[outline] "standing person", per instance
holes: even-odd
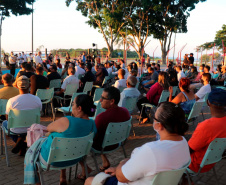
[[[83,52],[82,56],[82,60],[85,64],[86,59],[86,55],[85,52]]]
[[[9,59],[8,54],[7,56],[4,52],[3,54],[3,61],[7,68],[9,68]]]
[[[33,67],[33,53],[30,53],[29,55],[29,59],[32,67]]]
[[[40,62],[42,65],[43,62],[41,56],[41,51],[39,51],[37,56],[36,59],[36,67]]]
[[[97,65],[101,64],[100,63],[100,57],[101,56],[97,55],[96,60]]]
[[[19,66],[22,64],[24,59],[23,58],[21,54],[20,52],[17,58],[18,62],[19,62]]]
[[[150,64],[150,57],[151,56],[147,55],[147,63]]]
[[[24,54],[23,50],[22,52],[23,62],[27,63],[27,58],[26,54]]]
[[[15,57],[13,52],[11,52],[11,54],[9,58],[10,73],[12,76],[13,74],[13,78],[15,74],[16,60],[17,60],[16,55]]]
[[[189,62],[188,61],[189,65],[189,66],[193,66],[194,60],[193,53],[190,53]]]

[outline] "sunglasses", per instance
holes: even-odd
[[[106,98],[101,95],[101,99],[106,100],[110,100],[110,98]]]

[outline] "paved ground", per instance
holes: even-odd
[[[13,144],[11,140],[7,137],[7,142],[9,146],[8,151],[9,149],[9,154],[11,166],[9,167],[6,166],[5,155],[0,155],[0,185],[23,185],[23,179],[24,169],[23,164],[24,158],[10,152],[12,148]],[[135,138],[132,133],[126,144],[125,148],[128,155],[130,155],[133,149],[147,142],[153,141],[155,138],[155,132],[152,127],[152,124],[138,125],[138,120],[137,122],[136,117],[134,114],[133,119],[133,123],[136,134]],[[216,168],[220,184],[221,185],[226,185],[226,159],[224,159],[216,165]],[[47,185],[55,185],[59,184],[59,172],[57,171],[44,172],[45,181]],[[200,175],[197,179],[199,184],[215,185],[217,184],[212,172],[210,172]],[[109,154],[108,157],[112,165],[113,166],[117,165],[124,157],[121,149],[112,154]],[[85,183],[82,180],[74,179],[74,174],[73,172],[72,181],[68,184],[72,185],[76,184],[81,185]],[[46,116],[41,118],[41,122],[44,126],[51,122],[51,118]],[[88,165],[93,169],[95,169],[93,160],[89,155],[87,159],[88,161]],[[196,126],[191,126],[188,133],[187,133],[186,137],[189,138]],[[205,111],[205,118],[211,117],[209,113],[207,108]],[[201,115],[196,122],[196,124],[202,120]],[[95,175],[96,173],[94,170],[90,175]],[[98,158],[98,163],[101,164],[100,158]],[[74,173],[75,168],[73,168]],[[80,172],[80,166],[79,169]],[[62,115],[57,115],[60,116]]]

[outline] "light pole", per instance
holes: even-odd
[[[32,55],[33,53],[33,2],[32,4]]]
[[[0,28],[0,68],[2,65],[2,58],[1,53],[2,55],[1,48],[1,41],[2,29],[2,25],[3,13],[3,9],[1,12]]]

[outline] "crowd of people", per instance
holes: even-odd
[[[197,172],[208,145],[216,138],[226,138],[226,114],[225,110],[226,102],[226,91],[220,88],[214,88],[214,85],[223,86],[226,79],[226,66],[217,65],[216,72],[207,65],[201,64],[198,70],[194,65],[194,57],[190,53],[190,57],[186,56],[182,65],[176,65],[171,61],[165,70],[161,70],[160,64],[147,62],[144,68],[142,69],[139,62],[133,62],[126,66],[124,60],[121,59],[119,63],[107,59],[105,63],[101,63],[98,57],[95,62],[92,57],[88,56],[84,53],[72,60],[68,52],[63,66],[58,55],[54,56],[49,54],[46,60],[42,60],[40,51],[34,57],[26,58],[23,53],[16,57],[12,52],[7,64],[10,68],[10,73],[2,74],[2,82],[5,86],[0,89],[0,99],[7,99],[5,120],[2,125],[7,129],[9,109],[26,110],[37,108],[43,110],[41,101],[36,95],[37,89],[48,89],[52,80],[60,79],[62,82],[61,88],[54,89],[54,94],[58,96],[63,96],[68,84],[76,86],[77,92],[82,92],[86,82],[93,82],[94,87],[88,95],[79,95],[73,100],[72,107],[72,116],[61,117],[47,126],[48,133],[41,147],[39,159],[44,165],[48,159],[51,144],[55,137],[73,138],[85,136],[91,132],[95,133],[92,147],[96,150],[101,150],[103,141],[107,127],[110,122],[122,122],[130,120],[131,113],[126,108],[126,98],[137,98],[137,106],[142,120],[141,125],[150,121],[150,117],[142,107],[142,103],[149,103],[156,106],[157,110],[150,116],[153,120],[153,128],[159,137],[154,142],[149,142],[134,150],[130,158],[122,161],[117,167],[112,167],[109,160],[106,155],[101,154],[102,164],[99,169],[112,176],[106,179],[104,185],[141,184],[148,184],[153,178],[155,174],[163,171],[177,169],[187,165],[191,157],[190,169]],[[204,101],[207,96],[207,103],[210,108],[212,118],[205,120],[198,125],[189,141],[186,141],[184,135],[188,129],[187,118],[193,106],[196,101]],[[26,134],[27,128],[14,128],[10,131],[16,133],[12,138],[15,143],[12,152],[24,156],[26,152]],[[105,111],[97,115],[94,121],[88,118],[94,116],[95,112],[95,106],[92,97],[98,85],[104,89],[100,99],[101,106]],[[59,162],[51,164],[53,166],[62,167],[79,162],[82,167],[82,172],[76,177],[85,180],[86,176],[83,162],[78,159],[66,162]],[[169,96],[166,102],[158,103],[163,90],[169,91]],[[60,184],[67,184],[66,179],[66,169],[61,170]],[[21,68],[15,78],[15,68],[18,60]],[[91,184],[95,177],[91,177],[86,180],[85,185]],[[115,145],[104,148],[106,151],[115,149],[119,145]],[[211,169],[213,165],[203,168],[203,172]],[[110,80],[103,87],[103,83],[107,76]],[[177,92],[174,92],[174,86],[178,87]],[[88,166],[88,173],[93,170]]]

